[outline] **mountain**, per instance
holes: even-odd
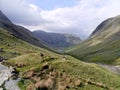
[[[115,16],[117,17],[110,18],[104,21],[99,25],[98,26],[95,30],[90,36],[87,40],[78,45],[74,47],[69,48],[66,52],[67,53],[84,61],[91,62],[101,63],[108,64],[120,64],[120,16]]]
[[[27,41],[27,42],[40,47],[44,48],[48,48],[45,44],[44,45],[42,41],[41,43],[41,41],[36,39],[33,35],[32,32],[31,32],[27,29],[21,26],[13,24],[2,12],[1,10],[0,13],[0,28],[4,28],[2,29],[6,30],[10,32],[16,37],[25,41]]]
[[[0,60],[2,64],[8,66],[10,71],[11,71],[11,67],[14,67],[10,78],[6,78],[6,76],[10,76],[3,73],[6,73],[2,70],[1,66],[0,80],[4,80],[1,78],[5,78],[6,82],[0,83],[1,84],[0,89],[4,88],[6,90],[12,90],[7,88],[10,87],[14,88],[14,87],[10,85],[14,84],[14,83],[20,87],[20,90],[119,90],[120,88],[120,78],[117,74],[112,73],[96,64],[83,62],[75,58],[68,55],[62,55],[48,50],[44,48],[38,47],[35,46],[29,43],[31,40],[32,35],[29,35],[29,31],[26,31],[24,28],[20,29],[9,20],[3,15],[5,14],[0,14],[0,54]],[[21,37],[21,35],[26,38],[29,37],[29,41],[28,41]],[[19,76],[19,80],[11,80],[13,79],[17,79],[18,75]],[[25,33],[23,35],[22,31],[23,32]],[[15,83],[18,81],[18,84]],[[16,31],[19,30],[18,32]],[[6,75],[4,76],[1,75]],[[9,82],[10,84],[7,83]]]
[[[81,42],[81,39],[80,38],[73,35],[67,34],[53,33],[46,32],[41,30],[36,30],[38,31],[33,31],[33,35],[39,40],[41,40],[49,46],[53,48],[60,49],[62,49],[73,45],[77,44]]]
[[[5,60],[1,63],[3,64],[10,67],[12,66],[16,68],[17,72],[19,72],[19,80],[18,84],[20,88],[20,90],[119,90],[120,88],[120,76],[119,78],[117,74],[112,73],[96,64],[90,63],[86,63],[67,55],[64,58],[64,55],[57,54],[53,52],[46,50],[47,49],[37,47],[30,44],[12,35],[12,33],[0,28],[0,47],[1,51],[0,52],[0,56],[4,58]],[[4,84],[2,84],[1,89],[2,87],[7,90],[9,90],[5,88]],[[15,76],[12,72],[13,77],[17,77],[15,73]],[[11,78],[9,81],[8,79],[5,83],[10,81],[11,84]],[[0,72],[0,78],[2,77]]]

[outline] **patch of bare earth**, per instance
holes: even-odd
[[[60,72],[56,70],[56,69],[51,66],[47,64],[46,64],[42,66],[42,68],[36,71],[34,70],[30,70],[24,73],[23,76],[24,79],[29,79],[33,82],[27,86],[26,89],[27,90],[60,90],[75,89],[82,87],[83,87],[90,84],[91,85],[95,85],[95,86],[103,88],[107,90],[115,90],[111,87],[108,87],[108,86],[102,83],[93,81],[89,79],[81,78],[78,79],[77,77],[77,79],[73,77],[68,76],[65,72]]]

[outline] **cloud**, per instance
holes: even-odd
[[[61,8],[56,8],[53,10],[44,10],[37,6],[33,4],[27,3],[27,1],[23,0],[0,0],[0,7],[6,14],[10,19],[16,23],[23,25],[28,28],[32,30],[44,30],[53,32],[66,33],[70,33],[75,34],[83,38],[87,37],[94,31],[98,24],[99,24],[104,20],[110,17],[112,17],[120,14],[120,4],[119,6],[120,0],[81,0],[75,0],[76,2],[76,4],[74,6]]]
[[[13,22],[18,24],[29,25],[37,25],[41,23],[43,23],[46,21],[44,20],[43,20],[40,14],[41,10],[41,9],[33,4],[29,4],[24,0],[0,0],[0,8]]]
[[[76,6],[72,7],[59,8],[51,11],[42,11],[41,15],[42,15],[44,19],[51,21],[52,22],[48,25],[45,25],[46,30],[50,30],[53,31],[58,30],[58,32],[70,32],[76,34],[80,36],[85,37],[89,36],[97,26],[99,24],[104,20],[110,17],[112,17],[120,14],[120,4],[119,6],[120,1],[118,0],[91,0],[93,1],[87,0],[80,0]]]

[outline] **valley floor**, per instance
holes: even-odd
[[[104,68],[115,74],[120,74],[120,66],[107,65],[103,64],[97,64]]]

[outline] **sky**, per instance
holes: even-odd
[[[76,35],[82,38],[83,39],[87,38],[95,29],[100,23],[108,18],[120,15],[120,0],[0,0],[0,10],[4,11],[3,12],[13,23],[24,26],[25,27],[32,31],[37,30],[43,30],[49,32],[64,33],[68,33]]]

